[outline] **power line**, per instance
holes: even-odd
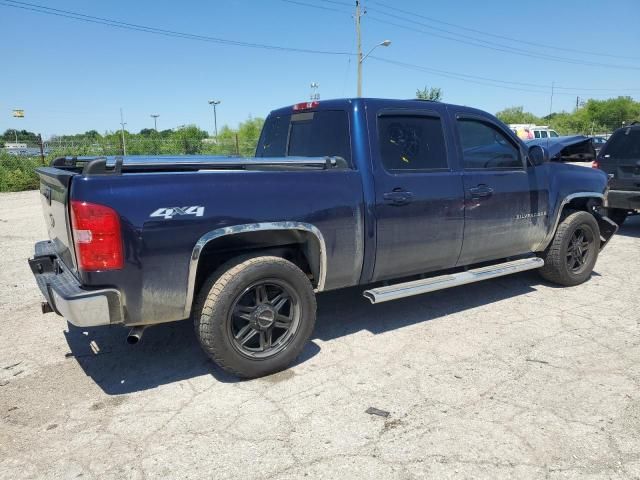
[[[476,47],[533,58],[565,63],[595,67],[602,67],[629,70],[640,70],[640,67],[596,62],[586,61],[534,52],[489,41],[480,39],[437,27],[431,26],[421,22],[385,12],[377,11],[381,14],[405,22],[416,24],[423,28],[417,28],[397,23],[370,15],[367,15],[369,19],[388,25],[392,25],[404,29]],[[424,28],[439,32],[444,32],[445,34],[424,30]]]
[[[384,19],[368,15],[371,20],[428,35],[476,47],[533,58],[577,65],[622,69],[627,70],[640,70],[640,67],[588,61],[553,55],[542,52],[536,52],[463,34],[446,29],[437,27],[409,18],[379,10],[373,10],[369,8],[367,10],[376,11],[385,16],[409,23],[415,24],[427,29],[443,33],[436,33],[400,24]],[[371,2],[386,9],[444,24],[482,34],[484,32],[433,19],[422,15],[397,8],[388,6],[376,1]],[[295,0],[282,0],[296,5],[335,11],[342,13],[347,13],[337,9],[310,4]],[[486,35],[507,39],[521,43],[531,44],[548,48],[553,48],[544,45],[491,34]],[[596,54],[600,56],[608,56],[613,58],[640,59],[635,57],[627,57],[605,54]],[[347,4],[333,0],[321,0],[334,4],[347,6]],[[577,52],[572,49],[555,48],[558,50],[566,50]],[[576,51],[580,53],[592,53],[583,51]],[[617,91],[617,89],[610,89],[610,91]]]
[[[374,0],[370,0],[371,3],[378,5],[384,8],[394,10],[409,15],[418,17],[428,21],[445,25],[467,31],[495,38],[512,41],[533,46],[554,50],[558,50],[595,56],[632,60],[640,60],[640,57],[636,57],[626,56],[575,49],[555,46],[538,43],[483,31],[459,25],[405,10],[395,7],[389,6],[379,1]]]
[[[302,2],[295,0],[280,0],[284,2],[297,5],[302,6],[314,8],[328,11],[332,11],[342,13],[348,13],[344,11],[336,8],[335,8],[312,4]]]
[[[517,82],[491,78],[432,68],[405,62],[391,60],[375,56],[370,56],[369,58],[385,63],[394,65],[413,70],[425,72],[444,77],[476,84],[527,92],[548,95],[550,91],[550,85],[535,84],[522,82]],[[576,93],[562,92],[557,92],[558,87],[554,86],[554,95],[561,95],[574,96]],[[606,94],[595,94],[592,96],[601,96]]]
[[[299,48],[239,41],[175,31],[142,25],[129,23],[111,19],[82,14],[75,12],[48,7],[31,3],[9,0],[1,0],[0,5],[60,17],[123,29],[155,34],[176,38],[180,38],[207,42],[231,46],[235,46],[301,53],[305,53],[331,55],[349,55],[349,52],[344,52]]]

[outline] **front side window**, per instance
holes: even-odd
[[[491,125],[480,121],[467,119],[459,119],[457,124],[462,148],[465,169],[523,169],[519,150],[502,131]]]
[[[380,146],[381,161],[386,170],[394,173],[409,172],[418,172],[428,170],[439,170],[448,169],[447,156],[441,119],[437,117],[414,115],[381,115],[378,120],[378,130]]]

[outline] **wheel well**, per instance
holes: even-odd
[[[280,257],[292,262],[308,275],[314,287],[318,285],[321,266],[321,247],[319,241],[312,232],[301,230],[293,229],[289,230],[265,230],[245,232],[223,236],[210,241],[204,246],[199,256],[195,285],[195,292],[197,292],[206,278],[219,267],[230,259],[243,255],[252,256],[270,255]]]
[[[590,212],[595,208],[601,207],[603,202],[601,198],[595,197],[578,197],[571,199],[568,203],[564,205],[562,214],[565,216],[567,210],[580,210]]]

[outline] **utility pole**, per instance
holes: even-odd
[[[556,82],[552,81],[551,90],[550,107],[550,111],[549,115],[553,114],[552,113],[553,107],[553,99],[554,93],[555,83]]]
[[[578,111],[579,107],[579,101],[580,97],[578,95],[576,98],[576,112]]]
[[[121,122],[120,121],[121,127],[121,134],[122,142],[123,156],[126,156],[126,147],[124,131],[124,127],[126,124],[123,119],[123,112],[122,108],[120,108],[120,112]]]
[[[361,12],[360,1],[356,0],[356,6],[355,19],[357,42],[357,57],[358,61],[357,82],[357,97],[362,97],[362,65],[363,59],[361,39]]]
[[[214,134],[215,142],[217,143],[218,136],[217,121],[217,115],[216,106],[220,104],[222,102],[219,100],[209,100],[209,104],[213,106],[214,116]]]
[[[46,163],[45,161],[44,148],[42,136],[41,134],[38,134],[38,141],[40,152],[41,160],[43,165],[47,164]]]
[[[150,115],[154,120],[154,129],[157,133],[157,119],[159,116],[159,114],[152,114]]]

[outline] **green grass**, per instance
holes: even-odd
[[[43,166],[40,157],[22,157],[7,154],[3,152],[0,155],[0,192],[6,192],[30,190],[39,188],[39,180],[35,172],[36,167]]]

